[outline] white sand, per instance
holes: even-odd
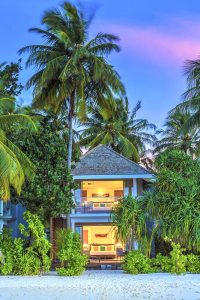
[[[200,275],[195,275],[189,274],[180,276],[165,274],[130,275],[125,274],[121,271],[112,271],[86,271],[82,276],[76,277],[59,277],[54,272],[46,276],[27,277],[13,276],[0,277],[0,299],[11,300],[55,300],[53,299],[62,300],[114,300],[118,299],[123,300],[136,299],[140,300],[145,299],[154,299],[158,300],[162,299],[173,300],[200,300]]]

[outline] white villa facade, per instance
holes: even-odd
[[[154,175],[150,173],[143,167],[126,158],[104,145],[100,145],[85,154],[75,166],[72,172],[73,177],[78,187],[75,192],[75,199],[76,207],[71,213],[68,219],[68,227],[79,233],[83,243],[83,250],[91,256],[96,256],[115,258],[119,249],[124,250],[125,246],[120,241],[116,239],[115,229],[112,224],[111,215],[111,210],[123,196],[130,194],[137,196],[141,195],[148,186],[148,181],[154,179]]]

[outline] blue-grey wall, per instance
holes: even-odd
[[[23,214],[25,211],[27,209],[20,204],[15,205],[13,204],[12,204],[11,213],[13,218],[11,219],[13,220],[8,221],[8,226],[12,231],[12,236],[15,237],[21,237],[18,227],[20,223],[25,224],[25,221],[23,219]]]

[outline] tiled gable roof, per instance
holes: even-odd
[[[76,164],[74,169],[72,171],[72,175],[76,176],[87,175],[124,175],[147,174],[151,174],[145,168],[121,155],[107,146],[101,144],[89,151],[84,155],[81,158]]]

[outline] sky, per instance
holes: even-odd
[[[119,73],[126,88],[131,108],[136,104],[138,100],[142,100],[142,107],[138,115],[139,118],[146,118],[159,127],[163,124],[169,110],[181,101],[181,94],[186,90],[186,81],[183,70],[185,60],[190,59],[196,59],[200,53],[200,0],[142,0],[138,1],[134,0],[81,0],[80,2],[88,11],[92,11],[96,10],[96,15],[91,27],[91,36],[101,32],[114,33],[120,37],[121,52],[117,54],[113,54],[109,59]],[[51,0],[0,0],[0,62],[7,61],[15,61],[19,58],[17,51],[25,45],[36,44],[40,42],[39,37],[32,33],[27,32],[30,27],[40,27],[41,16],[46,9],[57,7],[63,1]],[[23,84],[28,79],[32,72],[31,70],[23,70],[20,78]],[[23,91],[22,96],[24,103],[31,103],[31,91]],[[22,61],[25,62],[25,56]]]

